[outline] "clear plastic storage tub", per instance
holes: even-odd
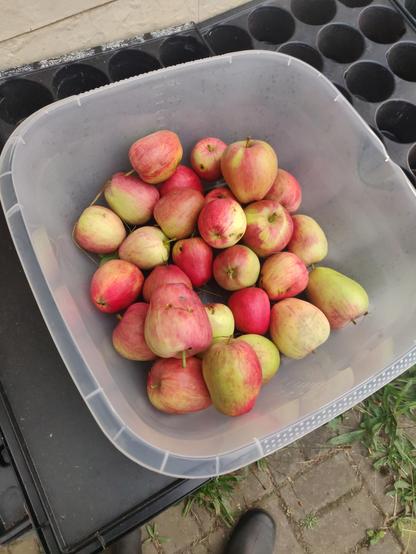
[[[112,443],[132,460],[156,472],[183,477],[204,477],[229,472],[279,449],[359,402],[416,362],[415,264],[416,260],[416,193],[402,171],[390,160],[381,142],[333,85],[319,72],[299,60],[274,52],[252,51],[201,60],[140,76],[57,102],[37,112],[18,127],[4,147],[0,162],[0,179],[2,204],[17,251],[47,325],[77,387],[100,427]],[[325,264],[352,276],[365,286],[370,296],[370,314],[358,325],[333,333],[327,343],[303,361],[284,360],[276,378],[263,389],[253,412],[238,418],[227,418],[212,408],[194,415],[168,416],[154,410],[148,401],[145,388],[147,366],[124,360],[115,353],[110,340],[115,318],[98,313],[88,298],[89,279],[95,267],[70,239],[74,221],[112,173],[129,167],[127,151],[133,140],[162,127],[176,131],[182,139],[186,158],[195,140],[210,135],[231,141],[250,136],[267,140],[276,148],[281,165],[294,173],[303,185],[304,197],[301,211],[316,218],[327,233],[330,249]]]

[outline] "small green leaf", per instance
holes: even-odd
[[[99,267],[100,267],[106,263],[111,260],[119,259],[118,253],[116,252],[113,253],[104,255],[100,255],[100,260]]]
[[[329,440],[329,444],[336,446],[340,445],[349,444],[359,440],[363,437],[365,433],[365,429],[361,429],[353,431],[334,437]]]

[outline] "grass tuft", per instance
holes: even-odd
[[[208,482],[186,499],[183,511],[184,516],[188,515],[194,505],[202,507],[221,519],[228,527],[232,526],[234,522],[234,517],[230,506],[228,500],[236,485],[241,480],[240,476],[230,474],[217,477]]]

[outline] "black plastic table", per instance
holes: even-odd
[[[180,480],[153,473],[132,462],[112,446],[94,421],[73,383],[52,341],[27,282],[14,249],[3,215],[0,209],[0,293],[2,300],[0,310],[0,426],[6,446],[17,474],[33,524],[47,552],[98,552],[127,532],[143,523],[202,484],[201,480]]]

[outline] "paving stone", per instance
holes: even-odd
[[[292,512],[296,519],[301,519],[311,512],[315,512],[352,490],[358,490],[361,484],[356,474],[347,459],[344,453],[340,452],[334,456],[316,465],[300,476],[295,479],[293,484],[289,484],[281,488],[280,492],[284,500]]]
[[[231,529],[223,527],[220,527],[214,531],[209,535],[206,543],[205,544],[209,553],[212,554],[222,554],[230,533]]]
[[[409,518],[411,517],[405,519],[401,525],[399,534],[402,542],[405,547],[404,553],[409,554],[416,554],[416,518]]]
[[[402,548],[390,532],[387,532],[384,538],[380,540],[377,544],[366,547],[360,550],[360,554],[368,553],[371,554],[401,554],[403,550]]]
[[[325,425],[320,427],[307,435],[300,440],[299,443],[303,451],[306,460],[312,460],[327,454],[329,453],[332,447],[327,442],[338,433],[334,432],[328,425]]]
[[[159,535],[168,538],[169,541],[163,543],[163,549],[166,554],[171,554],[181,549],[185,549],[190,544],[197,539],[200,535],[199,527],[195,520],[190,516],[182,517],[182,505],[177,505],[171,507],[167,510],[158,516],[152,521],[155,525]]]
[[[5,551],[10,554],[39,554],[44,551],[40,546],[38,539],[35,533],[31,532],[26,534],[21,538],[14,541],[9,545]]]
[[[275,520],[277,528],[277,542],[274,550],[274,554],[303,554],[304,550],[297,541],[287,518],[280,507],[279,500],[276,494],[273,494],[260,502],[258,506],[266,510]]]
[[[208,550],[205,544],[206,543],[199,543],[199,544],[192,546],[191,549],[188,550],[189,554],[208,554]]]
[[[300,443],[297,442],[280,450],[266,458],[268,467],[277,485],[284,483],[288,477],[292,477],[297,473],[304,469],[305,461],[303,457]]]
[[[158,552],[156,548],[152,542],[148,541],[149,542],[142,543],[142,554],[158,554]]]
[[[197,519],[200,526],[204,534],[209,533],[213,528],[216,522],[216,518],[209,512],[204,507],[200,506],[194,504],[191,511]]]
[[[312,529],[303,529],[303,535],[305,540],[309,545],[314,554],[332,553],[343,554],[350,551],[360,541],[366,537],[366,531],[369,529],[377,529],[382,525],[383,519],[382,515],[376,509],[366,491],[362,490],[361,492],[350,498],[346,499],[338,506],[327,513],[320,516],[317,525]]]
[[[395,509],[397,514],[401,509],[401,506],[395,502],[395,498],[391,496],[387,496],[386,492],[392,489],[392,477],[389,475],[382,475],[379,471],[373,470],[372,461],[369,457],[366,448],[362,445],[356,442],[353,446],[350,452],[352,458],[364,480],[368,489],[374,496],[378,504],[386,515],[390,516],[394,513]]]
[[[230,504],[234,511],[238,512],[252,505],[273,490],[273,485],[268,471],[259,470],[254,464],[241,473],[242,477],[241,481],[238,482],[230,498]]]

